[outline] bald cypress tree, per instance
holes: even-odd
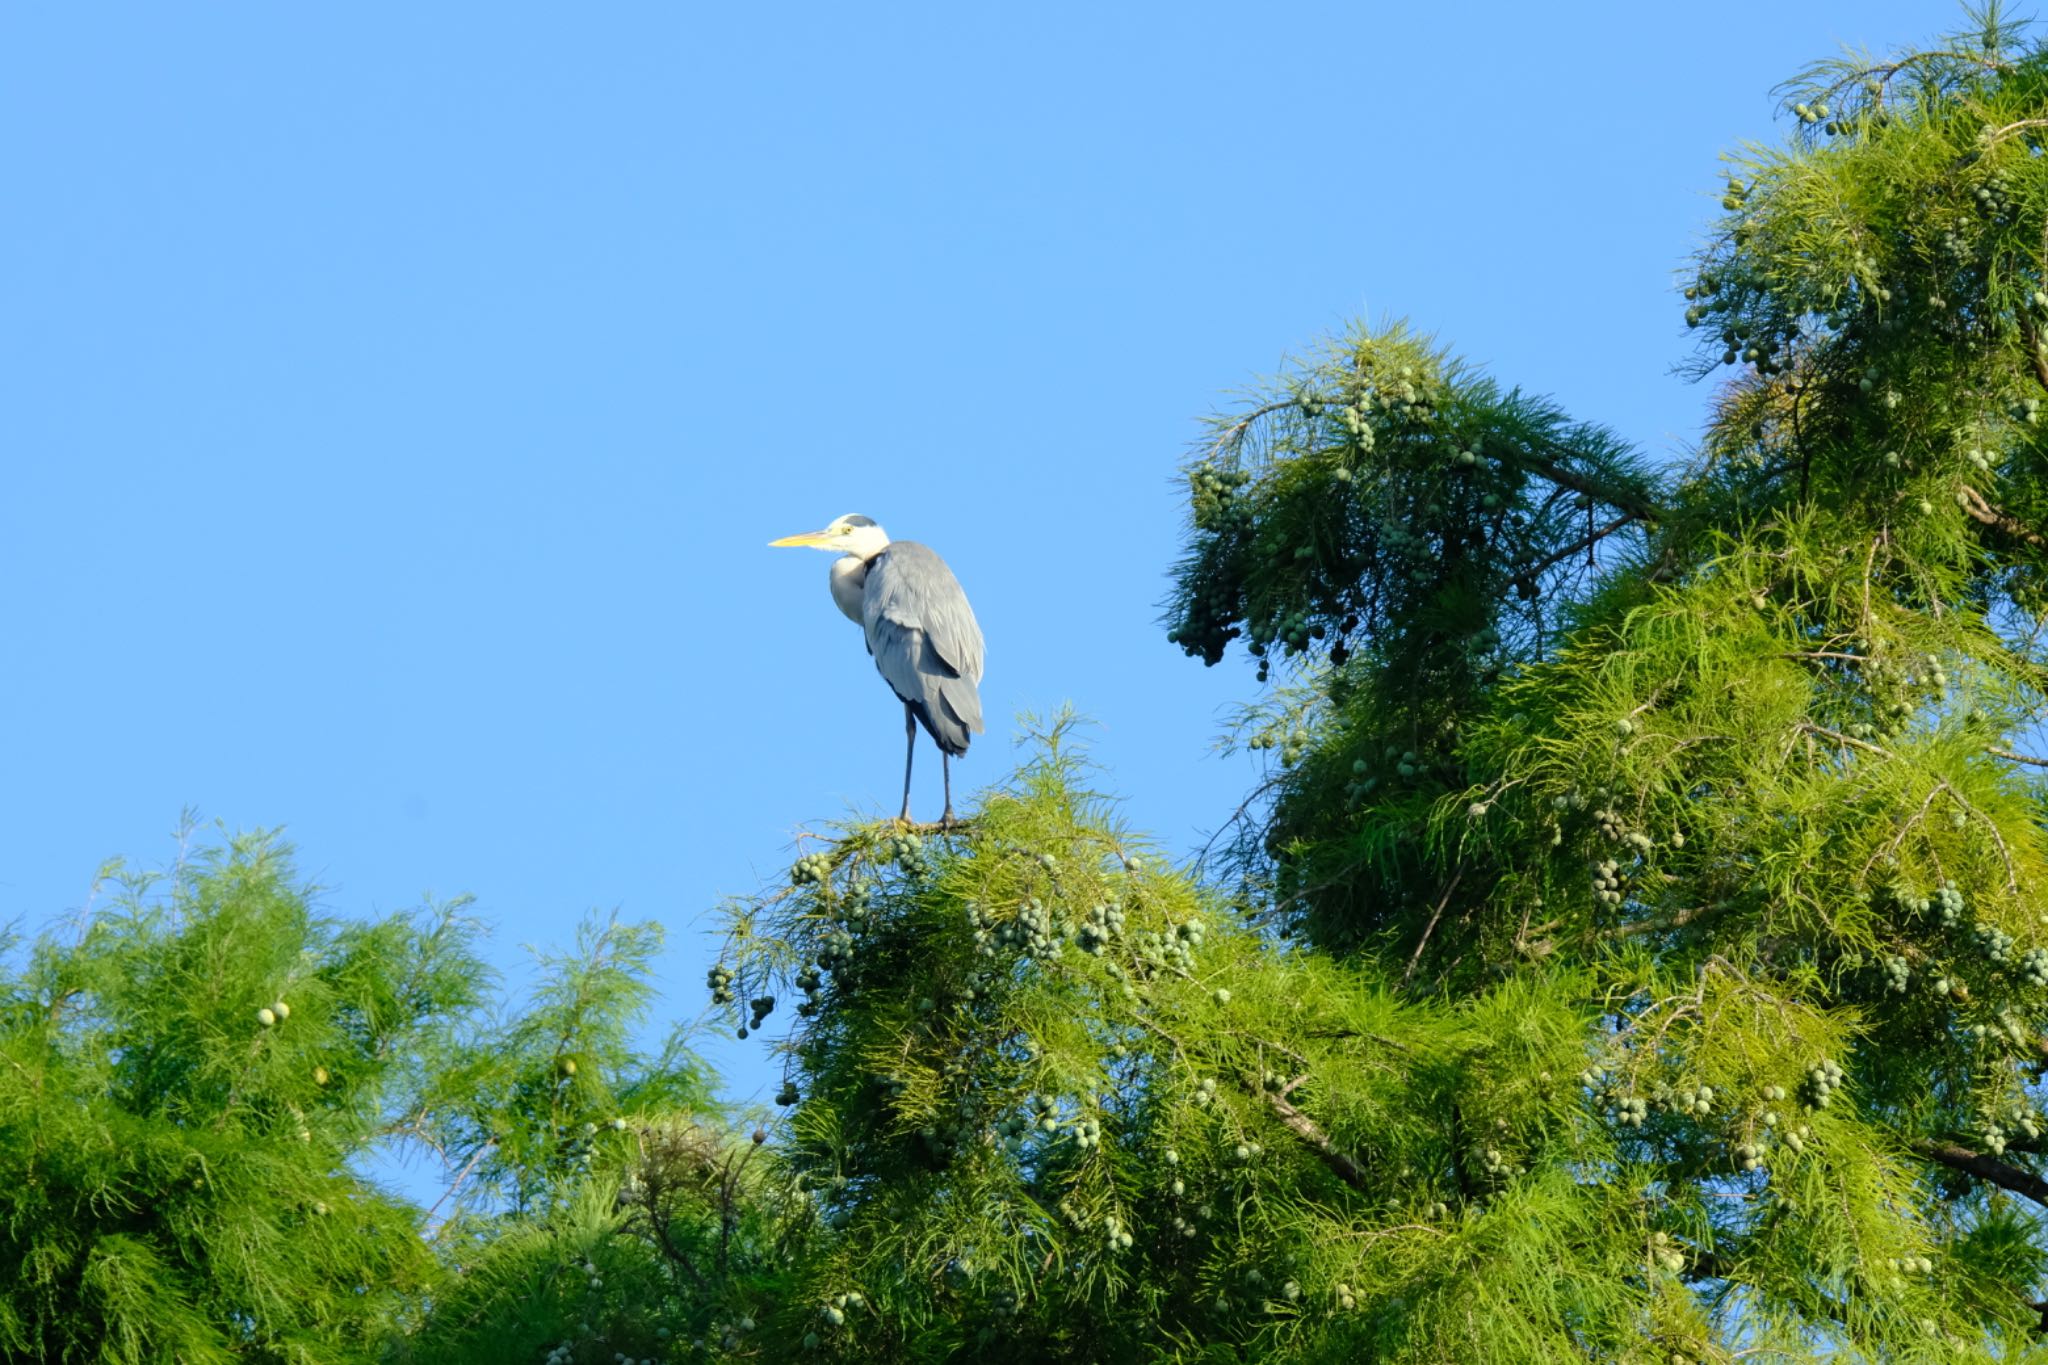
[[[2040,794],[2024,744],[2041,719],[2042,391],[2048,386],[2044,57],[1989,12],[1965,35],[1891,60],[1847,59],[1815,66],[1783,91],[1793,140],[1734,157],[1719,226],[1684,287],[1700,377],[1719,377],[1699,458],[1652,474],[1605,437],[1492,387],[1399,332],[1343,337],[1260,410],[1225,418],[1194,478],[1197,522],[1175,632],[1211,659],[1234,632],[1256,653],[1314,660],[1248,733],[1280,754],[1272,804],[1237,844],[1239,874],[1266,922],[1391,975],[1409,998],[1476,999],[1531,982],[1590,985],[1589,1067],[1572,1085],[1616,1145],[1616,1174],[1643,1181],[1649,1241],[1702,1312],[1698,1351],[1776,1332],[1877,1354],[1997,1355],[2038,1327],[2042,1030],[2048,995]]]
[[[409,1208],[347,1165],[417,1101],[421,1061],[437,1052],[437,1034],[476,1005],[485,976],[458,908],[353,927],[323,920],[276,842],[257,835],[193,851],[165,879],[110,869],[100,904],[78,921],[45,933],[0,976],[0,1357],[16,1361],[374,1360],[412,1297],[433,1282],[434,1264]]]
[[[2048,382],[2048,53],[1990,11],[1930,49],[1819,64],[1782,91],[1791,139],[1733,156],[1719,224],[1682,285],[1709,413],[1696,455],[1658,462],[1398,326],[1340,334],[1215,423],[1189,463],[1190,532],[1169,627],[1175,644],[1213,664],[1241,645],[1270,689],[1237,734],[1275,761],[1215,864],[1170,870],[1114,819],[1056,726],[1033,764],[957,833],[921,841],[883,827],[844,829],[805,853],[786,887],[735,909],[727,995],[803,994],[789,1062],[787,1171],[816,1204],[819,1238],[788,1295],[762,1307],[763,1342],[825,1358],[1278,1358],[1431,1361],[2010,1360],[2033,1357],[2042,1319],[2048,928],[2039,768],[2048,470],[2039,413]]]
[[[533,994],[501,1011],[463,902],[361,923],[328,918],[276,839],[254,835],[192,846],[165,876],[109,868],[95,906],[24,944],[0,942],[0,1360],[71,1362],[609,1361],[669,1357],[692,1341],[738,1339],[745,1298],[781,1270],[780,1216],[758,1147],[711,1096],[712,1077],[676,1036],[655,1056],[639,1055],[629,1040],[649,1001],[657,927],[592,921],[571,951],[545,956]],[[375,1177],[406,1156],[447,1181],[426,1209]]]

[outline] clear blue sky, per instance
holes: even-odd
[[[854,510],[941,551],[965,583],[988,638],[987,735],[958,771],[966,789],[1007,771],[1014,714],[1071,703],[1100,722],[1095,749],[1135,823],[1185,851],[1232,811],[1253,770],[1209,753],[1224,710],[1255,692],[1240,655],[1209,671],[1168,646],[1155,622],[1179,528],[1175,467],[1203,411],[1349,315],[1406,315],[1493,371],[1669,455],[1696,433],[1707,393],[1669,376],[1685,345],[1673,273],[1713,212],[1719,151],[1778,134],[1768,88],[1843,42],[1882,48],[1931,36],[1961,19],[1948,4],[1740,2],[1712,6],[1484,5],[6,5],[0,29],[0,918],[34,928],[76,907],[104,857],[164,863],[183,806],[238,827],[283,825],[334,913],[367,915],[473,891],[508,969],[595,906],[670,927],[664,1019],[698,1011],[715,902],[782,874],[799,824],[896,808],[902,715],[825,592],[826,557],[765,544]],[[757,1044],[717,1050],[743,1100],[772,1089]],[[936,815],[938,769],[926,745],[916,805]]]

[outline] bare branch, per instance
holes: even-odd
[[[1672,930],[1693,922],[1722,907],[1718,905],[1703,905],[1684,908],[1665,916],[1617,925],[1601,931],[1596,937],[1600,939],[1614,939]]]
[[[2048,1181],[2033,1173],[2007,1163],[1987,1154],[1974,1151],[1951,1142],[1923,1138],[1912,1140],[1909,1147],[1918,1155],[1999,1186],[2048,1207]]]
[[[1986,129],[1979,134],[1980,139],[1987,147],[2000,141],[2013,134],[2031,129],[2048,127],[2048,119],[2023,119],[2005,125],[1996,129]]]
[[[1966,484],[1959,486],[1963,508],[1972,518],[1999,531],[2009,537],[2034,548],[2048,548],[2048,539],[2003,511],[1990,505],[1974,488]],[[2036,361],[2043,387],[2048,387],[2048,360],[2041,357],[2037,350]]]
[[[1310,1118],[1297,1109],[1280,1094],[1266,1093],[1266,1101],[1284,1125],[1297,1135],[1316,1154],[1323,1164],[1347,1184],[1362,1191],[1368,1187],[1366,1173],[1354,1159],[1336,1147],[1325,1132]]]
[[[1655,521],[1664,519],[1664,511],[1655,504],[1630,492],[1613,488],[1563,466],[1553,459],[1531,452],[1517,452],[1516,462],[1529,471],[1563,487],[1585,495],[1615,508],[1638,520]]]
[[[450,1185],[427,1212],[423,1221],[430,1223],[436,1213],[443,1204],[454,1195],[486,1153],[495,1147],[497,1139],[493,1137],[480,1145]]]
[[[1526,572],[1532,577],[1537,576],[1584,551],[1589,551],[1609,536],[1640,519],[1635,515],[1625,512],[1533,564]]]
[[[1422,955],[1462,877],[1462,869],[1454,874],[1435,907],[1431,917],[1413,951],[1402,976],[1401,986],[1404,990],[1410,983],[1417,968]]]

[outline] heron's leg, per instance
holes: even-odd
[[[950,775],[949,756],[942,749],[942,776],[945,794],[945,804],[941,822],[942,826],[950,826],[954,821],[950,798]]]
[[[902,811],[899,820],[906,824],[910,822],[911,778],[914,756],[916,729],[916,718],[910,704],[905,702],[906,724],[906,758],[904,794]]]

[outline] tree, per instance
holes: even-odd
[[[357,925],[325,919],[276,838],[258,833],[188,850],[167,878],[109,868],[110,904],[40,937],[0,980],[0,1359],[74,1362],[616,1360],[622,1345],[655,1352],[738,1323],[718,1315],[739,1289],[758,1292],[779,1208],[756,1148],[711,1096],[712,1077],[676,1035],[657,1057],[637,1056],[627,1042],[648,1001],[655,926],[589,922],[574,953],[546,957],[532,998],[501,1013],[463,901]],[[441,1201],[424,1211],[365,1177],[367,1162],[406,1148],[439,1155],[453,1178]]]
[[[783,1102],[793,1105],[785,1159],[815,1199],[826,1229],[787,1294],[762,1308],[764,1348],[830,1358],[945,1359],[967,1350],[997,1360],[1387,1354],[1412,1347],[1446,1359],[1554,1359],[1578,1331],[1629,1339],[1636,1248],[1606,1232],[1637,1220],[1632,1190],[1575,1183],[1572,1164],[1613,1160],[1610,1143],[1560,1080],[1584,1064],[1585,1019],[1574,1003],[1517,984],[1469,1004],[1400,1004],[1380,978],[1321,954],[1287,954],[1109,818],[1060,722],[1041,735],[1039,758],[941,845],[887,826],[858,827],[797,863],[790,889],[735,910],[733,954],[741,980],[782,971],[804,995]],[[1531,1149],[1496,1135],[1507,1114],[1540,1114],[1548,1163],[1536,1177],[1517,1179]],[[1594,1272],[1569,1288],[1549,1282],[1560,1259]]]
[[[483,971],[458,908],[353,927],[319,919],[276,842],[257,835],[188,856],[166,881],[109,869],[111,901],[68,934],[43,935],[17,974],[0,976],[0,1351],[10,1359],[123,1361],[372,1360],[408,1297],[432,1282],[433,1262],[408,1209],[345,1165],[408,1108],[443,1027],[478,1003]]]
[[[1191,523],[1169,638],[1213,665],[1239,640],[1278,686],[1237,733],[1279,760],[1241,814],[1219,882],[1153,863],[1090,792],[1057,725],[1032,766],[952,835],[851,827],[798,861],[789,887],[733,910],[733,968],[747,991],[806,993],[789,1051],[789,1160],[827,1224],[791,1301],[762,1309],[767,1342],[828,1357],[1308,1358],[1406,1360],[2013,1360],[2036,1353],[2042,1283],[2048,946],[2040,759],[2023,751],[2042,715],[2048,360],[2048,53],[1990,10],[1934,49],[1818,64],[1782,90],[1794,139],[1737,157],[1719,227],[1685,289],[1701,377],[1726,367],[1697,457],[1658,467],[1606,431],[1477,374],[1402,326],[1348,331],[1218,420],[1189,465]]]
[[[433,1232],[444,1274],[424,1312],[391,1345],[397,1359],[444,1365],[522,1360],[558,1365],[674,1358],[677,1351],[742,1352],[754,1327],[748,1308],[773,1296],[802,1246],[808,1218],[764,1152],[765,1130],[746,1131],[713,1096],[715,1077],[687,1047],[688,1029],[677,1030],[656,1057],[638,1056],[630,1041],[652,998],[651,968],[662,937],[656,925],[585,924],[575,952],[542,958],[543,977],[522,1013],[478,1036],[438,1070],[433,1125],[446,1162],[468,1193],[461,1213]]]

